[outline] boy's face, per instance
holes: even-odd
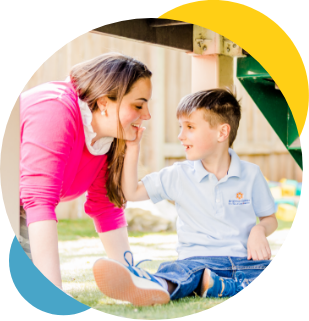
[[[180,133],[177,138],[180,140],[182,145],[185,147],[186,157],[189,160],[201,160],[205,159],[211,155],[215,152],[218,146],[220,138],[220,125],[212,127],[211,128],[209,122],[204,119],[204,115],[205,111],[201,109],[198,109],[191,114],[190,117],[184,116],[179,117],[180,129]]]

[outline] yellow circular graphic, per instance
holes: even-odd
[[[308,107],[308,80],[304,65],[300,55],[294,44],[285,32],[272,20],[260,12],[244,5],[232,2],[216,0],[211,0],[207,1],[200,1],[186,4],[169,11],[158,18],[178,20],[194,24],[214,31],[226,37],[236,43],[248,52],[264,67],[280,89],[286,100],[293,114],[298,131],[300,136],[305,123]]]

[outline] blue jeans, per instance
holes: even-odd
[[[192,257],[182,260],[177,260],[173,262],[165,262],[160,265],[158,270],[153,276],[159,277],[177,284],[175,291],[171,295],[172,300],[178,299],[187,296],[192,295],[194,291],[198,293],[203,273],[205,268],[208,268],[219,276],[225,278],[234,278],[237,271],[242,271],[246,277],[242,283],[242,288],[246,287],[249,284],[268,266],[271,261],[267,260],[257,261],[249,260],[245,257],[210,256],[208,257]]]

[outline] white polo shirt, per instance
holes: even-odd
[[[177,250],[180,259],[196,256],[231,256],[242,257],[247,256],[247,243],[250,231],[256,223],[256,217],[268,216],[275,213],[275,203],[267,183],[258,166],[248,162],[239,160],[238,155],[230,148],[231,162],[228,174],[219,181],[214,174],[208,172],[203,166],[201,160],[178,162],[157,172],[145,176],[142,181],[151,200],[156,203],[164,199],[175,201],[176,208],[178,213],[177,224],[178,243]]]

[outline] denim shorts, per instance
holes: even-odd
[[[201,280],[205,268],[207,268],[214,272],[219,276],[225,278],[235,278],[235,273],[238,271],[243,271],[245,278],[241,285],[243,288],[250,284],[269,264],[271,260],[263,260],[259,261],[247,260],[247,257],[210,256],[206,257],[192,257],[182,260],[177,260],[173,262],[165,262],[160,265],[158,270],[153,276],[159,277],[177,284],[175,291],[171,295],[171,299],[178,299],[183,297],[192,295],[195,291],[198,295]]]

